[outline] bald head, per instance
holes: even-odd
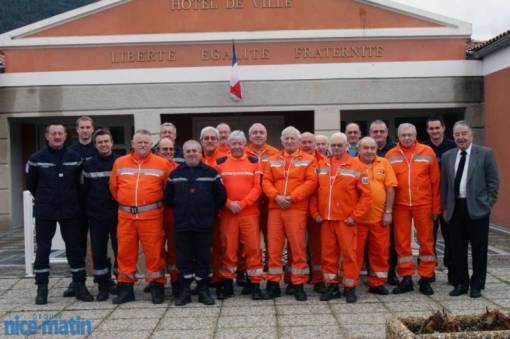
[[[305,132],[301,134],[300,139],[300,148],[305,152],[309,154],[313,154],[316,148],[316,139],[314,135],[309,132]]]
[[[378,145],[377,143],[373,138],[369,137],[363,137],[359,142],[359,148],[358,148],[360,160],[367,165],[372,163],[375,159],[377,154]]]
[[[328,150],[329,146],[329,142],[328,137],[324,135],[319,134],[315,136],[316,144],[316,150],[320,153],[324,155],[327,155]]]
[[[337,132],[332,135],[330,139],[330,145],[332,156],[337,159],[341,159],[344,155],[346,152],[348,147],[347,138],[345,134],[340,132]]]

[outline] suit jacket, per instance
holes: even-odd
[[[488,215],[497,198],[499,186],[499,179],[496,161],[493,151],[489,148],[473,144],[472,147],[468,165],[468,174],[466,186],[466,197],[469,216],[472,220],[480,219]],[[445,152],[442,158],[441,177],[441,201],[442,209],[447,211],[446,219],[447,223],[452,218],[455,207],[456,198],[454,190],[455,172],[455,164],[458,151],[458,147]]]

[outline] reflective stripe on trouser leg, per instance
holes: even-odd
[[[138,256],[138,243],[139,243],[137,231],[135,224],[136,220],[124,218],[119,218],[117,232],[118,254],[117,260],[119,273],[118,278],[118,282],[132,283],[136,281],[134,274],[136,273]]]
[[[341,222],[340,221],[340,226],[336,230],[337,237],[340,244],[340,249],[343,260],[342,266],[344,275],[343,276],[342,285],[348,287],[354,287],[358,278],[358,266],[356,258],[357,242],[357,226],[348,226]]]
[[[282,254],[285,243],[285,234],[283,222],[282,210],[278,209],[269,209],[267,227],[267,237],[268,241],[267,245],[268,261],[268,273],[266,277],[268,281],[279,282],[282,276]]]
[[[390,232],[390,226],[386,226],[379,223],[369,225],[369,239],[368,243],[369,245],[368,249],[371,275],[367,279],[367,283],[369,287],[383,286],[387,278],[389,267],[389,260]]]
[[[307,260],[306,245],[306,223],[307,211],[292,210],[284,210],[282,213],[284,227],[288,242],[292,251],[292,261],[289,263],[291,268],[291,283],[295,285],[304,284],[308,281],[309,271]]]
[[[159,218],[144,220],[137,220],[135,223],[144,254],[146,266],[146,271],[145,280],[149,282],[154,281],[164,284],[166,283],[166,278],[164,274],[165,262],[161,249],[162,249],[164,240],[163,215]]]
[[[394,232],[395,248],[398,256],[397,271],[400,276],[411,276],[415,274],[416,270],[414,266],[412,255],[411,241],[412,231],[411,233],[412,225],[412,216],[410,208],[400,206],[396,206],[393,210]]]
[[[316,221],[309,217],[308,220],[308,243],[310,251],[312,267],[312,284],[316,284],[323,281],[322,272],[321,244],[321,230],[320,226]]]
[[[339,268],[340,250],[335,231],[335,227],[338,227],[339,222],[331,221],[323,221],[321,225],[321,239],[322,267],[324,282],[332,284],[339,282],[338,275]]]
[[[419,256],[420,260],[418,266],[418,272],[421,277],[431,278],[434,274],[436,263],[436,259],[434,249],[433,219],[431,208],[413,208],[412,213],[415,221],[415,225],[418,242],[420,246],[419,251]]]
[[[257,215],[250,216],[239,217],[238,221],[239,225],[239,235],[240,243],[244,244],[243,249],[244,257],[246,265],[246,271],[248,272],[248,276],[251,283],[259,283],[263,278],[262,252],[261,251],[260,237],[259,216]]]

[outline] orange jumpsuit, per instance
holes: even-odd
[[[151,153],[143,159],[138,158],[133,152],[117,159],[113,166],[109,186],[112,195],[119,204],[118,217],[119,221],[117,230],[118,244],[118,260],[119,274],[118,281],[128,283],[136,281],[135,275],[138,256],[138,245],[140,240],[143,247],[146,263],[146,280],[159,282],[165,284],[166,280],[164,271],[165,261],[161,250],[164,242],[163,215],[163,189],[170,171],[170,165],[168,161]]]
[[[420,262],[418,268],[418,272],[421,277],[429,278],[433,276],[436,264],[434,249],[433,220],[433,215],[439,215],[441,211],[440,206],[440,176],[438,162],[434,152],[430,147],[422,144],[416,143],[413,147],[406,149],[399,144],[388,152],[386,156],[394,170],[398,181],[393,212],[393,219],[395,227],[395,245],[398,257],[397,271],[400,276],[412,276],[416,271],[413,264],[413,258],[411,244],[411,233],[412,219],[416,229],[418,240],[420,246],[419,255]]]
[[[167,271],[170,275],[171,284],[178,281],[178,272],[176,264],[176,258],[174,242],[174,219],[173,210],[165,205],[164,210],[164,226],[166,242],[166,252],[165,250],[165,246],[163,246],[163,251],[165,255],[166,259],[166,265]],[[173,161],[169,161],[171,168],[170,173],[179,165]]]
[[[367,279],[367,284],[371,287],[383,286],[388,276],[389,264],[390,226],[381,224],[386,209],[387,193],[388,188],[397,187],[397,180],[392,167],[386,158],[376,157],[370,167],[364,164],[367,169],[367,174],[369,179],[372,196],[372,205],[368,212],[363,215],[358,221],[358,241],[357,248],[358,276],[364,261],[365,247],[368,240],[368,250],[370,269],[370,275]]]
[[[290,155],[283,151],[274,156],[270,157],[264,168],[263,185],[263,190],[269,200],[268,233],[268,243],[269,265],[267,280],[275,282],[280,282],[282,274],[282,253],[286,238],[292,250],[292,260],[289,264],[292,284],[305,284],[309,274],[306,252],[306,219],[308,212],[309,196],[314,193],[317,185],[317,179],[314,166],[315,160],[312,156],[298,150]],[[274,201],[277,195],[291,196],[292,202],[288,209],[283,209]]]
[[[220,212],[220,234],[222,253],[222,266],[219,273],[220,277],[226,279],[234,279],[236,275],[240,241],[244,247],[244,253],[246,257],[248,277],[252,283],[259,283],[262,279],[263,272],[260,241],[259,215],[258,200],[262,194],[261,183],[261,169],[257,158],[245,155],[240,158],[235,158],[230,155],[223,158],[218,159],[216,168],[221,177],[227,193],[227,199],[226,206]],[[234,215],[229,208],[234,201],[239,202],[242,211]]]
[[[368,211],[372,202],[371,190],[365,168],[358,159],[346,154],[339,161],[332,157],[320,161],[317,168],[319,186],[316,196],[312,198],[310,206],[312,216],[316,219],[319,215],[322,220],[321,230],[322,252],[322,266],[324,281],[328,283],[339,283],[339,260],[341,255],[343,259],[343,275],[342,284],[347,287],[354,287],[357,282],[359,270],[356,258],[357,240],[357,225],[347,225],[343,222],[350,216],[356,222]]]

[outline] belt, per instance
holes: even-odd
[[[119,209],[129,213],[136,214],[147,211],[155,209],[159,209],[162,205],[162,201],[159,201],[155,203],[142,206],[130,206],[120,205],[119,203]]]

